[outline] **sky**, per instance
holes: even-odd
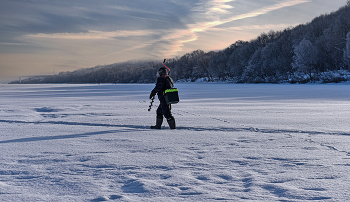
[[[283,30],[288,27],[309,22],[317,16],[335,11],[346,4],[346,0],[210,0],[68,0],[54,1],[50,0],[0,0],[0,81],[12,80],[27,76],[54,74],[61,72],[132,60],[154,60],[162,62],[164,58],[171,58],[200,49],[205,51],[222,50],[238,40],[244,40],[248,41],[255,38],[264,32]]]

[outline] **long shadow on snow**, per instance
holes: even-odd
[[[51,124],[64,125],[68,125],[91,126],[95,126],[112,127],[125,128],[123,129],[113,130],[103,131],[99,131],[87,133],[78,134],[64,135],[48,136],[34,137],[24,138],[14,139],[10,140],[0,141],[0,144],[10,143],[29,142],[37,141],[50,140],[68,139],[71,138],[78,138],[91,136],[105,134],[123,132],[130,132],[137,131],[148,130],[149,128],[145,126],[131,125],[123,125],[101,124],[85,123],[71,122],[34,122],[18,121],[4,120],[0,120],[0,122],[9,123],[31,124]]]
[[[45,124],[60,125],[64,125],[83,126],[93,126],[112,127],[124,127],[138,129],[147,129],[149,128],[145,126],[133,125],[116,125],[110,124],[92,123],[88,123],[74,122],[56,121],[38,122],[21,121],[13,120],[0,120],[0,123],[7,123],[26,124]]]
[[[341,133],[343,132],[335,133],[331,133],[315,131],[309,131],[293,130],[273,129],[262,129],[250,127],[235,128],[227,127],[212,128],[196,127],[177,127],[178,130],[183,130],[202,131],[212,131],[219,132],[217,131],[228,132],[251,132],[270,133],[298,133],[303,134],[322,135],[339,135],[350,136],[350,133]]]
[[[181,130],[202,131],[212,131],[219,132],[217,131],[228,132],[249,132],[272,133],[298,133],[302,134],[323,135],[339,135],[350,136],[350,133],[341,133],[343,132],[335,133],[331,133],[315,131],[288,130],[278,129],[262,129],[250,127],[243,127],[239,128],[227,127],[209,128],[201,127],[177,127],[177,130]],[[59,121],[37,122],[18,121],[14,120],[0,120],[0,122],[4,123],[35,124],[45,124],[62,125],[85,126],[115,127],[120,128],[128,128],[123,131],[119,130],[113,130],[115,134],[115,132],[125,132],[145,130],[149,130],[149,126],[131,125],[115,125],[111,124],[91,123],[69,122]],[[6,141],[0,141],[0,143],[7,143],[12,140]],[[103,132],[94,132],[97,133],[104,133]],[[70,136],[75,136],[73,135],[67,135]],[[52,137],[54,136],[49,136]],[[63,136],[58,136],[61,137]]]
[[[30,142],[40,141],[49,140],[56,140],[63,139],[76,138],[87,137],[97,135],[113,133],[122,132],[119,130],[113,130],[109,131],[99,131],[95,132],[78,134],[66,135],[48,136],[35,137],[23,138],[8,140],[4,141],[0,141],[0,144],[11,143]]]

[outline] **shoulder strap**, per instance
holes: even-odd
[[[174,83],[172,79],[173,78],[167,77],[168,80],[170,84],[171,88],[175,87],[174,86]]]

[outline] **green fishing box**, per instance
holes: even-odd
[[[179,98],[178,89],[176,88],[173,88],[165,90],[164,95],[166,101],[168,105],[171,104],[175,104],[179,102]]]

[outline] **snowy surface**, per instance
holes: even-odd
[[[149,84],[107,85],[0,85],[0,201],[217,201],[318,201],[347,201],[350,197],[350,84],[307,85],[237,84],[191,84],[176,84],[180,94],[180,103],[173,105],[173,114],[176,119],[178,130],[170,130],[165,121],[162,130],[150,130],[148,126],[155,125],[155,107],[148,113],[149,103],[148,96],[154,85]]]

